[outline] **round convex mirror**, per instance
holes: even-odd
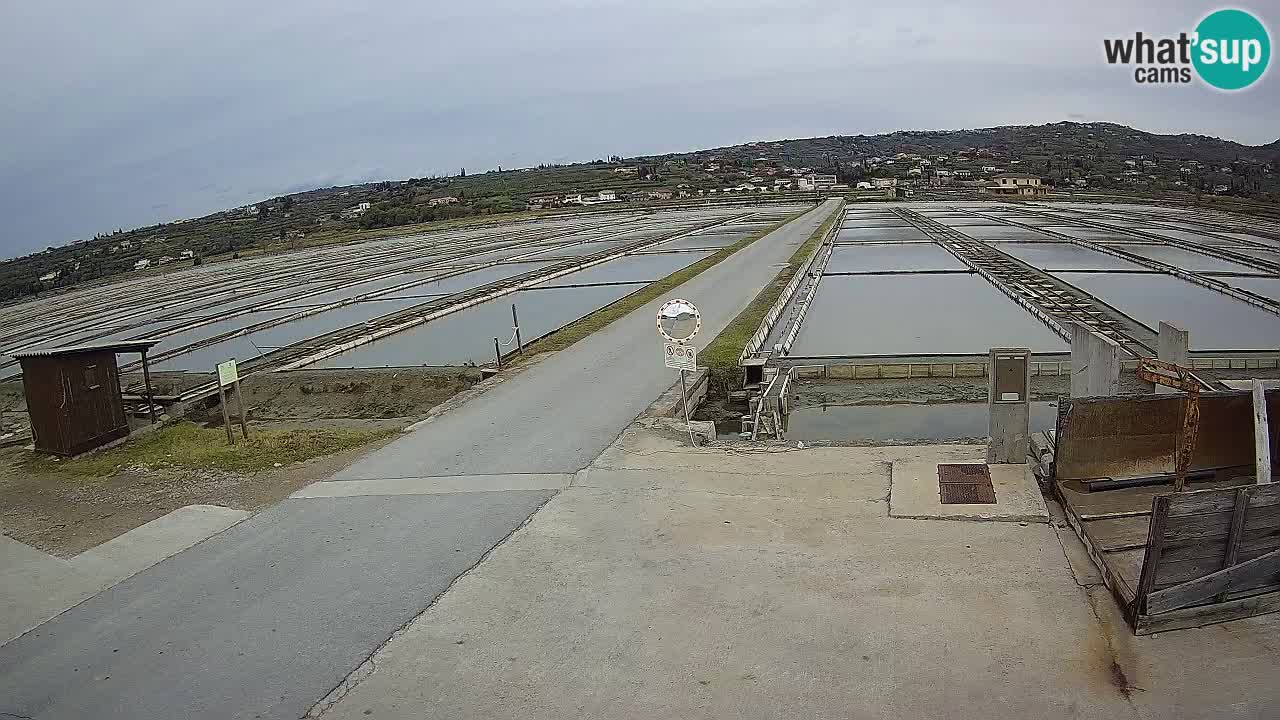
[[[657,323],[660,334],[668,340],[674,342],[684,342],[689,340],[697,334],[700,329],[700,314],[697,308],[687,300],[679,299],[674,299],[665,303],[659,311],[657,317]]]

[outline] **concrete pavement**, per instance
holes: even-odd
[[[447,587],[566,484],[566,477],[594,459],[675,378],[660,362],[660,346],[653,325],[655,302],[570,348],[516,374],[310,490],[142,572],[0,648],[0,712],[31,718],[249,718],[298,717],[340,682],[395,631],[431,604]],[[836,206],[832,202],[751,245],[674,292],[696,301],[703,310],[704,337],[712,337],[748,303]]]
[[[1273,673],[1280,657],[1280,614],[1139,639],[1131,635],[1095,574],[1075,574],[1063,550],[1073,532],[1049,523],[898,519],[887,513],[893,462],[981,462],[982,446],[823,448],[776,452],[684,448],[676,437],[634,428],[487,559],[374,656],[369,672],[321,716],[325,720],[416,720],[438,718],[858,718],[917,720],[921,718],[1272,718],[1280,695]]]

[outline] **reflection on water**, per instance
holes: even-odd
[[[793,409],[789,416],[785,434],[787,440],[844,442],[857,441],[924,440],[937,441],[987,437],[989,427],[987,403],[939,403],[935,404],[862,405],[830,405]],[[1051,430],[1056,424],[1057,402],[1031,402],[1031,432]]]

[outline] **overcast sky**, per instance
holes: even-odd
[[[387,0],[370,5],[326,0],[217,0],[70,0],[27,2],[0,3],[0,257],[92,236],[96,232],[194,216],[292,191],[337,184],[484,169],[696,149],[756,140],[916,129],[948,129],[1075,120],[1118,122],[1157,132],[1199,132],[1257,145],[1278,139],[1280,86],[1274,71],[1246,93],[1224,94],[1198,86],[1137,87],[1130,71],[1104,64],[1102,37],[1185,31],[1215,5],[1177,1],[1128,7],[1116,2],[1026,3],[873,3],[820,1],[624,0],[617,2],[493,0],[484,3]]]

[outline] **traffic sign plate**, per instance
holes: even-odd
[[[680,343],[666,342],[664,346],[664,359],[666,367],[675,369],[696,371],[697,365],[697,349],[693,346]]]

